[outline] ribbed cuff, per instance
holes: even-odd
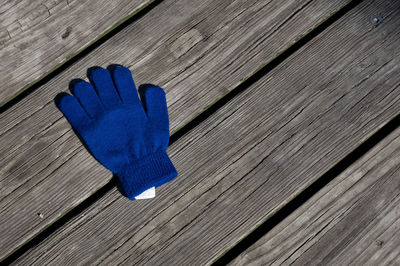
[[[126,194],[129,199],[134,200],[136,196],[140,194],[144,191],[152,187],[157,187],[172,180],[177,176],[177,172],[166,152],[159,151],[142,158],[138,159],[117,173],[116,173]]]

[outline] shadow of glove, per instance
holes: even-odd
[[[118,65],[112,72],[112,78],[109,71],[101,68],[96,68],[89,76],[91,83],[83,81],[77,82],[72,89],[73,96],[65,93],[58,96],[56,103],[73,128],[77,132],[87,148],[96,159],[118,177],[128,198],[132,200],[144,191],[150,188],[159,186],[171,180],[177,176],[176,170],[166,152],[169,140],[169,123],[165,92],[159,87],[152,85],[146,87],[141,95],[142,99],[140,100],[129,69]]]

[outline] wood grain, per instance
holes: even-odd
[[[66,89],[69,81],[74,78],[84,78],[87,68],[96,65],[105,67],[111,63],[117,63],[131,67],[137,84],[153,83],[164,87],[167,93],[172,132],[176,131],[243,80],[333,13],[345,5],[346,1],[255,1],[170,1],[162,2],[139,20],[123,30],[84,58],[18,103],[0,116],[0,199],[0,250],[4,256],[25,242],[89,196],[111,179],[111,174],[96,162],[81,145],[53,103],[54,95]]]
[[[151,0],[135,0],[91,1],[54,0],[26,1],[6,1],[0,8],[0,59],[1,63],[0,72],[0,106],[35,82],[82,50],[97,39],[107,31],[113,28],[145,6],[154,1]]]
[[[225,105],[206,120],[173,144],[169,152],[180,176],[172,182],[160,188],[156,200],[130,202],[121,196],[115,188],[79,216],[72,219],[44,241],[20,257],[16,263],[51,264],[90,264],[203,265],[211,262],[294,197],[399,112],[400,96],[400,48],[398,44],[400,35],[399,4],[394,1],[374,1],[360,5],[319,35],[252,86]],[[368,17],[373,13],[383,14],[386,20],[378,27],[372,26]]]
[[[400,235],[399,231],[400,227],[400,129],[397,129],[358,161],[316,194],[307,202],[274,228],[231,263],[231,265],[278,265],[282,264],[301,265],[398,265],[400,261]]]

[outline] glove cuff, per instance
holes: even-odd
[[[157,187],[172,180],[177,176],[177,172],[166,152],[158,151],[157,152],[136,160],[116,174],[117,175],[126,194],[129,199],[134,200],[137,195],[152,187]]]

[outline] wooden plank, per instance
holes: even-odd
[[[160,188],[156,200],[131,202],[120,196],[117,190],[113,190],[53,234],[19,258],[18,263],[49,264],[77,263],[114,265],[119,263],[128,265],[145,264],[188,265],[209,263],[284,205],[377,130],[397,113],[400,102],[400,63],[399,52],[400,22],[397,18],[400,14],[399,2],[381,0],[362,4],[330,27],[245,91],[240,94],[171,146],[169,152],[180,176],[172,182]],[[385,20],[378,28],[371,25],[369,14],[384,14]]]
[[[0,59],[1,63],[0,72],[0,106],[24,90],[30,85],[66,61],[92,43],[105,33],[118,25],[154,0],[136,0],[92,1],[86,0],[82,1],[64,0],[45,0],[43,1],[8,1],[0,6]]]
[[[344,6],[345,1],[258,1],[204,1],[197,3],[188,0],[176,2],[172,1],[163,1],[142,18],[125,29],[87,56],[18,103],[0,116],[0,191],[1,195],[0,208],[0,249],[4,256],[39,232],[69,210],[84,200],[110,180],[111,174],[102,167],[86,152],[53,102],[54,95],[66,88],[69,80],[73,78],[83,78],[87,68],[94,65],[106,66],[111,63],[118,63],[134,69],[134,77],[138,84],[151,82],[163,86],[167,92],[172,131],[176,131],[208,106],[258,69],[331,14]]]
[[[336,178],[308,201],[274,228],[231,263],[231,265],[267,265],[272,264],[321,265],[397,265],[400,261],[400,177],[400,129],[397,129],[358,161]]]

